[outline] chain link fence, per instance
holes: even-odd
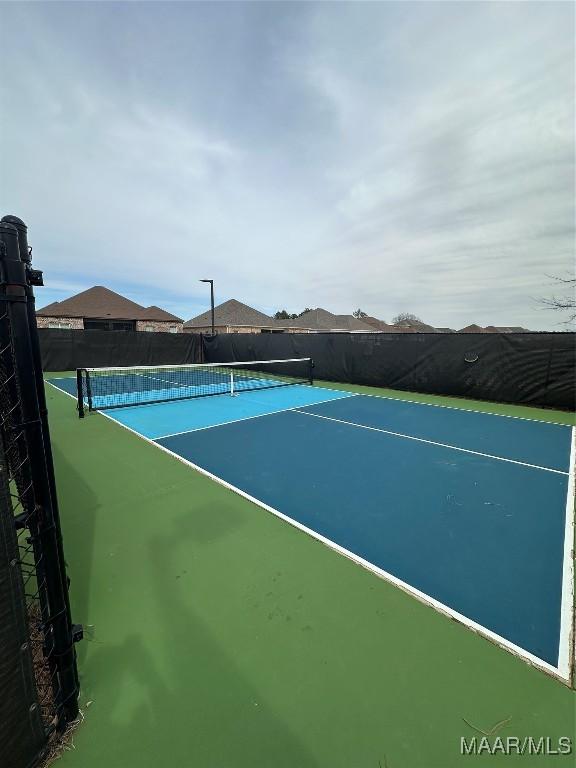
[[[41,283],[41,273],[32,269],[25,225],[15,217],[4,217],[0,223],[0,692],[0,750],[3,768],[32,768],[43,761],[78,714],[79,687],[74,642],[82,637],[81,627],[72,624],[71,619],[53,466],[35,319],[33,285]]]

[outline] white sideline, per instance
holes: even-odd
[[[339,423],[358,428],[383,433],[393,436],[428,444],[496,460],[562,475],[569,475],[569,472],[564,471],[498,456],[439,442],[380,428],[368,426],[340,419],[307,412],[299,409],[307,406],[300,406],[299,408],[291,409],[304,415],[317,418]]]
[[[575,514],[576,450],[576,428],[572,426],[572,434],[570,458],[570,469],[567,493],[565,521],[563,571],[561,606],[560,637],[558,663],[559,670],[569,678],[572,670],[576,664],[576,628],[574,624],[574,556]]]
[[[353,393],[361,396],[396,402],[405,403],[422,406],[440,408],[457,411],[461,413],[471,413],[496,417],[526,421],[539,424],[543,424],[571,428],[570,425],[555,421],[551,421],[509,414],[496,413],[492,411],[475,409],[430,402],[419,401],[402,397],[402,396],[395,397],[388,395],[380,395],[372,393],[358,392]],[[315,386],[332,391],[349,391],[328,387],[324,387],[320,382],[324,380],[315,380]],[[521,406],[513,404],[508,404],[514,407],[529,407],[536,408],[539,406]],[[431,393],[431,396],[442,397],[450,397],[445,395],[435,395]],[[488,405],[493,404],[492,401],[485,401]],[[371,386],[358,384],[352,386]],[[402,390],[396,390],[401,395]],[[467,398],[461,398],[465,401]]]

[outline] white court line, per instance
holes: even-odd
[[[135,374],[143,378],[151,380],[159,381],[165,384],[171,385],[165,389],[177,387],[183,388],[185,389],[191,385],[179,384],[179,383],[164,379],[158,377],[152,376],[146,373],[139,373]]]
[[[433,445],[483,457],[545,471],[568,476],[568,472],[498,456],[439,442],[384,429],[375,427],[368,426],[344,420],[303,411],[297,408],[291,409],[304,415],[339,423],[358,428],[382,433],[427,444]]]
[[[352,552],[342,547],[321,534],[291,518],[214,474],[118,421],[109,414],[99,411],[98,413],[160,450],[244,498],[304,532],[388,582],[397,586],[424,604],[453,619],[499,646],[564,683],[570,685],[572,664],[568,649],[568,672],[563,658],[563,665],[556,667],[453,609]],[[568,612],[567,625],[564,614],[560,629],[569,631],[573,620],[573,606],[564,604],[565,593],[563,584],[563,608]],[[560,649],[570,646],[570,638],[560,637]],[[55,386],[50,386],[76,400],[74,396]],[[574,480],[574,471],[571,478]],[[565,568],[564,577],[567,575]]]
[[[473,413],[482,415],[526,421],[539,424],[543,424],[564,427],[571,429],[572,425],[546,420],[508,414],[497,413],[490,411],[447,405],[446,404],[417,401],[399,396],[397,397],[360,392],[353,393],[361,396],[397,402],[423,406],[440,408],[457,411],[461,413]],[[323,387],[319,380],[315,383],[318,388],[326,389],[337,392],[346,390],[342,390],[331,387]],[[514,404],[507,404],[513,407],[536,407],[527,405],[523,406],[519,406]],[[435,395],[431,394],[430,396],[443,397],[450,397],[446,395]],[[357,385],[351,386],[369,386],[371,385]],[[487,404],[491,404],[489,400]]]
[[[570,460],[570,470],[567,494],[565,521],[563,569],[559,655],[558,667],[561,673],[566,675],[568,679],[572,680],[576,658],[576,628],[574,624],[574,566],[575,502],[576,448],[576,428],[572,427],[572,434]]]
[[[287,408],[235,419],[223,422],[195,428],[159,436],[152,438],[154,440],[158,440],[196,432],[245,421],[269,415],[273,415],[290,411],[298,410],[298,409],[346,398],[358,396],[356,393],[344,393],[341,398],[333,398],[326,400],[321,400],[303,405],[294,406]]]
[[[216,367],[233,368],[237,368],[243,366],[250,366],[266,364],[291,363],[298,362],[309,362],[312,358],[307,357],[303,358],[296,358],[259,361],[242,361],[224,362],[226,361],[199,363],[159,365],[130,366],[80,368],[89,372],[120,371],[145,370],[172,369],[177,368],[181,369],[196,370],[203,368],[212,368]]]
[[[70,397],[76,402],[78,402],[77,396],[51,383],[52,382],[44,378],[44,383],[49,385],[57,391]],[[53,379],[54,381],[59,380],[64,380],[73,377],[60,377]]]
[[[230,379],[223,374],[221,381],[205,384],[182,384],[145,373],[137,373],[137,375],[148,380],[160,381],[170,386],[162,389],[170,389],[176,387],[192,391],[196,391],[200,388],[213,388],[222,387],[222,392],[212,393],[210,394],[231,394]],[[239,386],[237,392],[248,391],[254,391],[254,389],[243,390],[243,386]],[[254,381],[255,379],[246,377],[240,380],[243,382],[247,381]],[[273,379],[267,379],[264,381],[273,381]],[[266,389],[270,387],[259,387],[262,389]]]

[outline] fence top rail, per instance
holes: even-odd
[[[208,363],[181,364],[163,365],[149,365],[145,366],[135,365],[131,366],[101,367],[81,367],[76,370],[91,373],[99,373],[119,371],[131,371],[135,370],[142,371],[151,370],[176,369],[191,369],[213,367],[235,367],[278,364],[283,363],[311,362],[312,358],[309,357],[299,358],[252,361],[234,361],[230,362],[224,361]]]

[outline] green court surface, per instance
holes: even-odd
[[[575,691],[446,617],[100,415],[79,421],[72,399],[48,385],[47,394],[66,556],[70,578],[73,620],[85,624],[87,637],[78,647],[84,721],[74,736],[74,748],[61,757],[62,768],[192,768],[446,768],[476,764],[541,766],[572,765],[573,756],[461,755],[461,740],[483,735],[558,739],[574,735]],[[345,386],[344,388],[571,424],[570,414]],[[283,445],[277,445],[278,461],[282,461]]]

